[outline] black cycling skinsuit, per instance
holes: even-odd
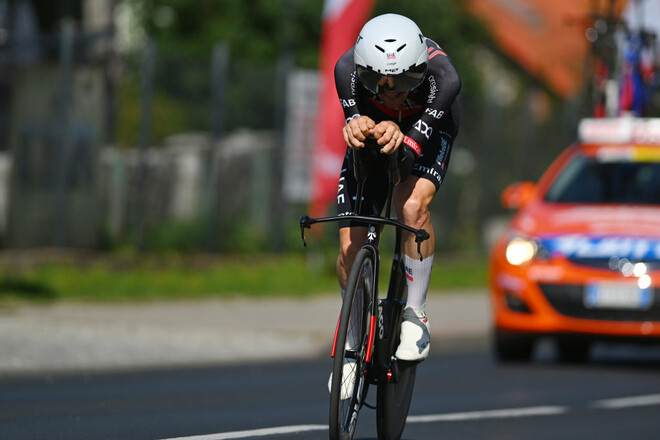
[[[410,173],[433,182],[437,191],[444,178],[449,161],[452,146],[458,131],[459,121],[459,112],[456,98],[460,90],[460,79],[449,57],[437,44],[430,39],[426,39],[429,55],[427,74],[422,84],[410,93],[399,109],[390,109],[384,106],[375,95],[362,86],[355,70],[353,47],[337,61],[334,74],[337,92],[346,118],[346,123],[357,116],[366,115],[378,123],[384,120],[391,120],[397,123],[405,136],[400,148],[404,148],[404,144],[413,149],[419,155]],[[366,181],[362,206],[362,215],[379,215],[385,202],[387,189],[387,174],[385,165],[372,167],[379,172],[373,172]],[[339,182],[337,202],[338,215],[347,215],[353,213],[357,184],[353,172],[353,150],[348,146]],[[340,227],[358,225],[361,223],[340,222]]]

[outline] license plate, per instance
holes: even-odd
[[[653,304],[653,294],[651,288],[642,289],[635,285],[631,284],[592,284],[586,286],[584,297],[584,305],[588,308],[630,309],[647,309]]]

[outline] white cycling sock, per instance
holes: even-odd
[[[408,293],[407,306],[415,308],[420,308],[426,303],[426,299],[430,278],[433,263],[434,255],[429,256],[421,261],[416,258],[412,258],[404,254],[403,259],[404,262]]]

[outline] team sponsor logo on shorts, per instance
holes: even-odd
[[[345,184],[345,178],[343,175],[339,180],[338,191],[337,200],[337,204],[340,204],[345,203],[345,196],[344,192]]]

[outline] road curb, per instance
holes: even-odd
[[[0,375],[31,374],[49,372],[122,370],[127,369],[237,363],[269,360],[320,357],[328,353],[340,306],[339,298],[333,295],[321,295],[308,298],[283,298],[251,299],[241,298],[143,303],[100,304],[88,303],[58,302],[43,305],[23,304],[0,310]],[[485,291],[463,291],[447,293],[429,293],[427,309],[431,322],[432,342],[439,350],[457,340],[482,340],[488,329],[489,312]]]

